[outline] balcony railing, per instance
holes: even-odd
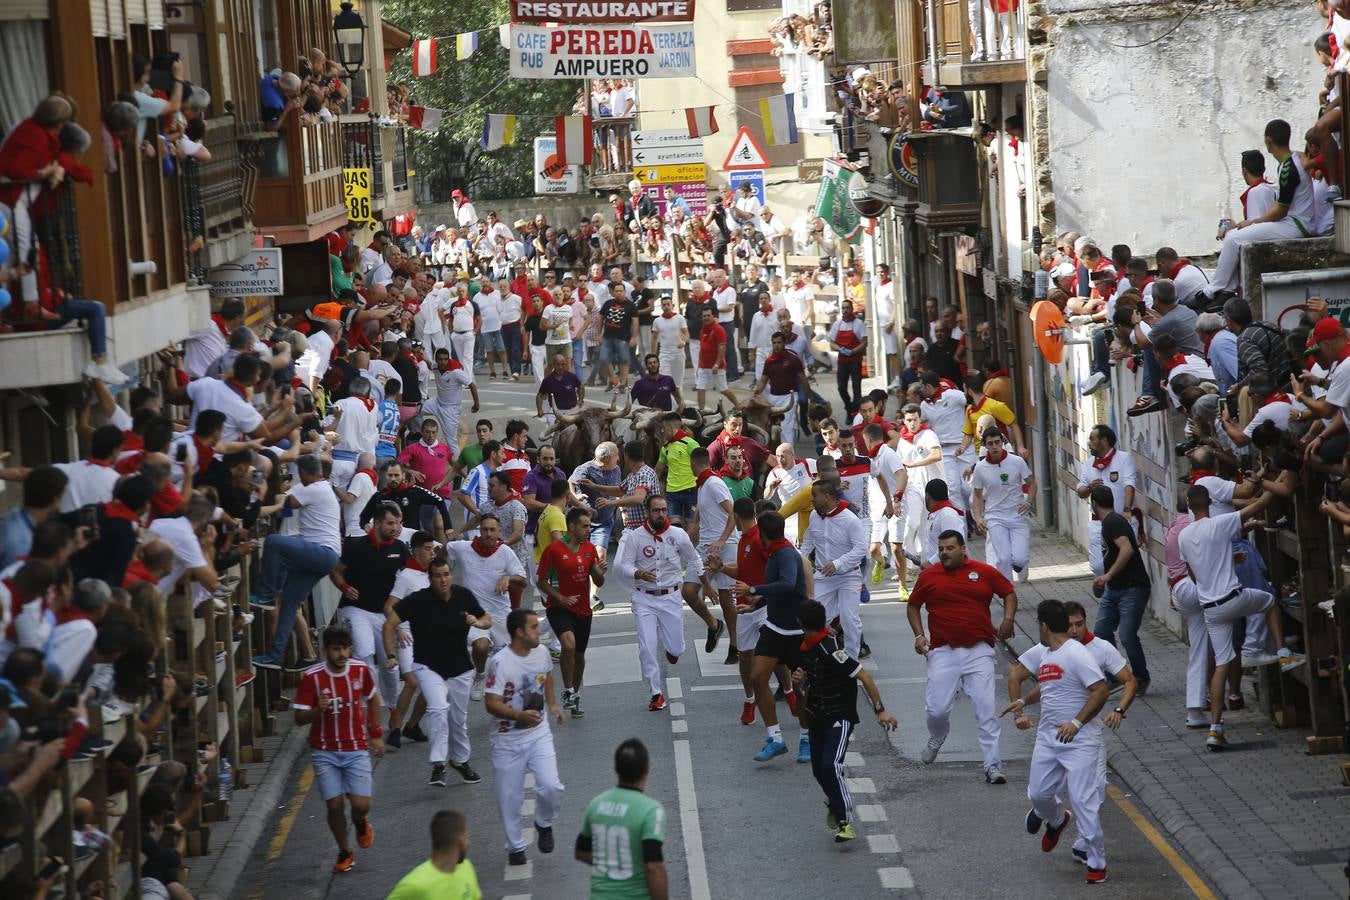
[[[634,117],[621,118],[598,118],[593,120],[593,134],[594,146],[593,163],[590,169],[590,176],[622,176],[626,179],[633,170],[633,157],[632,134],[636,121]]]
[[[342,134],[338,121],[302,123],[292,120],[278,132],[274,143],[262,151],[254,221],[257,226],[276,236],[280,244],[313,240],[340,224],[346,213],[342,187]]]
[[[381,130],[376,115],[364,116],[345,116],[341,122],[343,161],[344,168],[366,168],[372,170],[372,200],[376,205],[385,194],[385,182],[384,159]]]
[[[928,0],[926,24],[932,39],[931,49],[942,71],[941,80],[950,85],[1007,80],[1025,63],[1025,3],[1018,3],[1011,12],[996,13],[987,0]],[[984,64],[978,69],[964,69],[968,64]]]

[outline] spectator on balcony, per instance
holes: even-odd
[[[1228,392],[1235,393],[1237,388],[1243,387],[1254,372],[1263,371],[1269,373],[1277,385],[1286,385],[1295,366],[1284,341],[1284,334],[1278,326],[1268,321],[1255,321],[1250,304],[1242,298],[1230,298],[1224,305],[1223,311],[1228,323],[1228,330],[1237,336],[1237,380]]]
[[[275,69],[262,76],[259,91],[260,111],[264,125],[272,130],[278,130],[288,115],[299,110],[302,102],[301,97],[303,82],[296,74]]]
[[[12,128],[0,144],[0,176],[12,182],[0,186],[0,212],[4,212],[12,230],[15,254],[14,263],[21,277],[21,299],[27,307],[26,315],[31,318],[39,315],[37,264],[36,221],[51,204],[51,191],[65,180],[66,170],[60,159],[62,152],[60,138],[63,129],[75,116],[74,104],[63,95],[52,94],[38,103],[32,115]]]
[[[226,351],[219,356],[206,370],[205,377],[222,378],[232,371],[234,362],[241,353],[254,351],[259,343],[256,334],[251,328],[241,325],[230,332]]]
[[[1264,216],[1276,201],[1277,197],[1275,188],[1265,177],[1266,163],[1264,154],[1258,150],[1243,151],[1241,158],[1241,172],[1246,188],[1239,198],[1242,211],[1242,221],[1248,221],[1258,219]],[[1220,233],[1217,238],[1221,241],[1224,235]]]
[[[648,194],[640,181],[633,179],[628,182],[629,195],[623,202],[621,207],[622,211],[621,221],[627,229],[635,222],[640,226],[645,219],[658,215],[656,203]]]
[[[1238,338],[1227,326],[1223,317],[1216,313],[1202,313],[1197,318],[1197,333],[1205,348],[1205,357],[1215,374],[1217,386],[1221,394],[1227,394],[1238,378]]]
[[[388,247],[392,245],[392,236],[386,230],[378,230],[373,236],[370,244],[360,252],[360,262],[359,271],[366,279],[367,284],[372,283],[369,274],[385,264],[385,254]]]
[[[1188,259],[1180,258],[1177,252],[1172,247],[1162,247],[1154,254],[1159,278],[1172,280],[1178,303],[1191,306],[1196,295],[1200,293],[1208,283],[1208,279],[1203,272]]]
[[[69,479],[63,470],[53,465],[40,465],[29,470],[22,481],[22,504],[3,517],[0,527],[4,530],[0,542],[0,572],[16,561],[28,555],[32,546],[34,530],[59,512]]]
[[[942,130],[964,128],[969,128],[973,122],[973,113],[967,95],[961,91],[948,91],[936,87],[931,89],[923,110],[923,118],[932,128]]]
[[[121,480],[116,486],[114,499],[97,505],[94,533],[97,537],[70,556],[69,564],[76,578],[99,578],[110,584],[121,584],[136,551],[142,525],[150,511],[151,502],[157,490],[151,479],[141,474],[133,474]]]
[[[1169,343],[1182,355],[1203,359],[1204,348],[1196,329],[1197,315],[1193,310],[1177,303],[1175,284],[1167,278],[1153,282],[1153,310],[1144,320],[1152,325],[1147,335],[1136,329],[1136,339],[1141,348],[1148,350],[1165,335],[1172,339]],[[1163,371],[1154,353],[1146,351],[1143,355],[1143,379],[1141,395],[1126,413],[1133,417],[1163,410],[1161,384]],[[1209,378],[1213,380],[1212,371]]]
[[[470,228],[478,222],[479,217],[473,204],[460,188],[454,188],[451,193],[451,199],[458,225],[462,229]]]

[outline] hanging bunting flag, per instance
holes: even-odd
[[[766,139],[771,146],[780,146],[793,144],[798,141],[798,135],[794,109],[794,94],[784,94],[759,100],[759,109]]]
[[[717,133],[719,128],[714,116],[714,107],[710,106],[689,108],[685,110],[687,121],[687,127],[690,137],[697,138]]]
[[[475,30],[474,32],[461,33],[456,36],[456,45],[457,59],[462,61],[470,58],[478,47],[478,35]]]
[[[511,22],[505,22],[498,26],[498,35],[501,46],[509,50],[511,49]]]
[[[407,107],[408,124],[413,128],[428,131],[433,131],[437,129],[442,120],[444,111],[441,109],[416,106]]]
[[[591,165],[593,156],[592,119],[588,116],[559,116],[554,118],[557,146],[557,155],[560,163],[564,165]]]
[[[518,117],[511,115],[488,114],[485,119],[480,145],[484,151],[490,151],[514,144]]]
[[[437,43],[436,39],[414,41],[413,48],[413,54],[412,75],[417,76],[424,76],[434,74],[437,70]]]

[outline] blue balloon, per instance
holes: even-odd
[[[10,254],[10,248],[7,240],[0,236],[0,266],[3,266],[9,258]]]
[[[6,236],[8,232],[8,221],[6,216],[3,211],[0,211],[0,237]]]
[[[6,309],[12,304],[11,296],[7,289],[0,287],[0,310]]]

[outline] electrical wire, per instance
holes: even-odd
[[[1185,12],[1172,27],[1161,34],[1145,42],[1136,44],[1122,44],[1104,40],[1100,43],[1113,47],[1123,49],[1140,49],[1157,43],[1165,39],[1177,31],[1187,20],[1192,14],[1204,5],[1209,5],[1207,0],[1193,0],[1193,6]]]

